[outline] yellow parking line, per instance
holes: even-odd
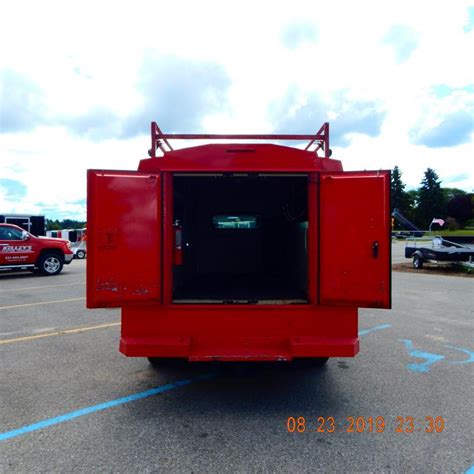
[[[6,289],[0,290],[0,295],[6,292],[15,291],[21,291],[39,289],[48,288],[52,288],[68,286],[81,285],[85,284],[85,280],[84,282],[53,285],[47,285],[32,287],[24,287],[20,288]]]
[[[27,341],[41,338],[57,336],[69,334],[80,333],[86,331],[97,329],[106,328],[117,326],[121,325],[120,321],[115,323],[110,323],[93,326],[76,328],[74,329],[63,330],[49,333],[39,334],[31,336],[27,336],[4,340],[0,340],[0,345],[23,341]]]
[[[81,297],[79,298],[74,298],[59,300],[32,303],[15,305],[5,306],[0,306],[0,310],[5,309],[10,309],[24,307],[40,305],[44,305],[48,304],[59,303],[75,301],[85,300],[87,298],[85,297]]]

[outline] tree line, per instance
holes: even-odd
[[[392,171],[391,182],[391,200],[392,210],[396,209],[421,229],[428,229],[433,218],[443,219],[446,223],[444,227],[453,230],[474,226],[474,194],[457,188],[441,187],[441,181],[435,170],[429,168],[424,172],[424,176],[418,189],[405,191],[406,186],[402,180],[402,173],[397,165]]]
[[[75,229],[81,229],[86,227],[86,221],[81,221],[69,219],[59,220],[46,219],[45,225],[47,230]]]

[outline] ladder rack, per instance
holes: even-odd
[[[156,122],[151,122],[151,148],[148,153],[151,158],[157,158],[156,152],[159,148],[164,154],[173,150],[169,140],[177,139],[188,140],[212,140],[216,139],[249,140],[278,140],[299,141],[310,140],[304,150],[307,151],[313,146],[315,146],[314,152],[318,156],[318,150],[322,150],[324,158],[328,158],[332,155],[329,146],[329,123],[325,122],[315,134],[175,134],[171,134],[163,133]]]

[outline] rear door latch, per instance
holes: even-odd
[[[374,240],[372,248],[373,258],[378,258],[379,242]]]

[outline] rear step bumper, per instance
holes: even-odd
[[[357,308],[313,305],[237,305],[182,305],[139,304],[122,307],[122,325],[120,351],[129,357],[160,357],[183,358],[193,361],[221,360],[226,361],[289,361],[295,358],[330,357],[354,357],[359,351]]]
[[[213,360],[228,361],[290,361],[295,358],[322,357],[354,357],[359,351],[359,338],[335,338],[327,339],[311,337],[273,338],[250,338],[230,339],[226,341],[221,339],[217,340],[185,337],[154,337],[152,338],[121,338],[120,345],[120,351],[128,356],[143,357],[178,357],[187,359],[191,361],[209,361]]]

